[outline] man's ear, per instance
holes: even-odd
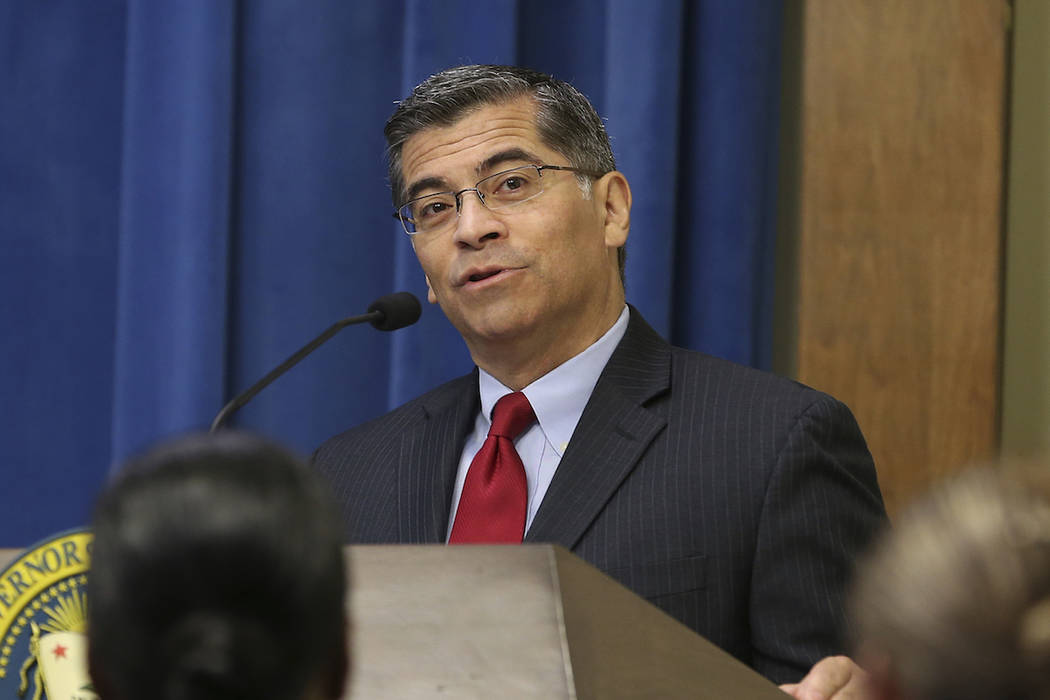
[[[433,288],[429,279],[429,276],[425,275],[425,279],[427,286],[428,291],[427,296],[428,302],[432,304],[437,304],[437,298],[433,290]]]
[[[437,304],[437,298],[435,294],[428,275],[424,275],[428,291],[427,298],[429,303],[433,304]],[[419,255],[416,249],[415,237],[410,237],[410,241],[412,246],[413,251],[416,255],[419,261]]]
[[[629,184],[625,176],[617,170],[606,174],[594,183],[596,200],[602,207],[602,212],[604,216],[604,226],[605,246],[612,248],[619,248],[625,244],[628,236],[630,225],[630,211],[632,203],[632,197]]]

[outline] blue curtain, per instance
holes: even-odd
[[[247,2],[204,0],[10,0],[0,6],[0,323],[0,407],[0,546],[23,546],[52,532],[86,523],[92,500],[115,464],[156,439],[207,425],[223,403],[335,320],[360,312],[378,295],[405,288],[425,299],[423,278],[405,236],[391,216],[381,128],[397,100],[435,70],[461,63],[516,63],[552,73],[580,87],[606,119],[616,156],[636,195],[627,269],[628,298],[671,341],[755,366],[769,365],[781,18],[780,4],[766,0],[505,0],[487,3],[421,0],[254,0]],[[379,414],[472,366],[464,345],[439,310],[426,304],[420,324],[393,334],[349,328],[261,395],[234,421],[307,452],[329,435]]]

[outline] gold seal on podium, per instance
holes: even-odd
[[[91,534],[86,530],[74,530],[59,534],[26,550],[0,573],[0,697],[26,698],[31,688],[33,700],[97,700],[87,669],[86,619],[87,613],[87,574],[90,562]]]

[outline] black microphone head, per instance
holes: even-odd
[[[380,318],[372,321],[372,325],[379,330],[388,331],[396,330],[414,324],[421,316],[421,305],[416,296],[408,292],[398,292],[377,298],[368,308],[368,312],[378,311],[384,315]]]

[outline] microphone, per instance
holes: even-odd
[[[392,331],[414,324],[421,317],[421,306],[419,300],[410,292],[398,292],[377,298],[366,310],[371,314],[380,314],[371,320],[372,325],[379,330]],[[350,318],[339,323],[355,323]]]
[[[421,306],[417,298],[409,292],[398,292],[377,298],[369,307],[366,314],[346,318],[336,322],[314,339],[301,348],[248,389],[236,396],[223,407],[213,421],[209,432],[213,433],[220,429],[230,416],[246,404],[267,386],[346,326],[369,322],[377,329],[385,331],[392,331],[414,324],[421,316]]]

